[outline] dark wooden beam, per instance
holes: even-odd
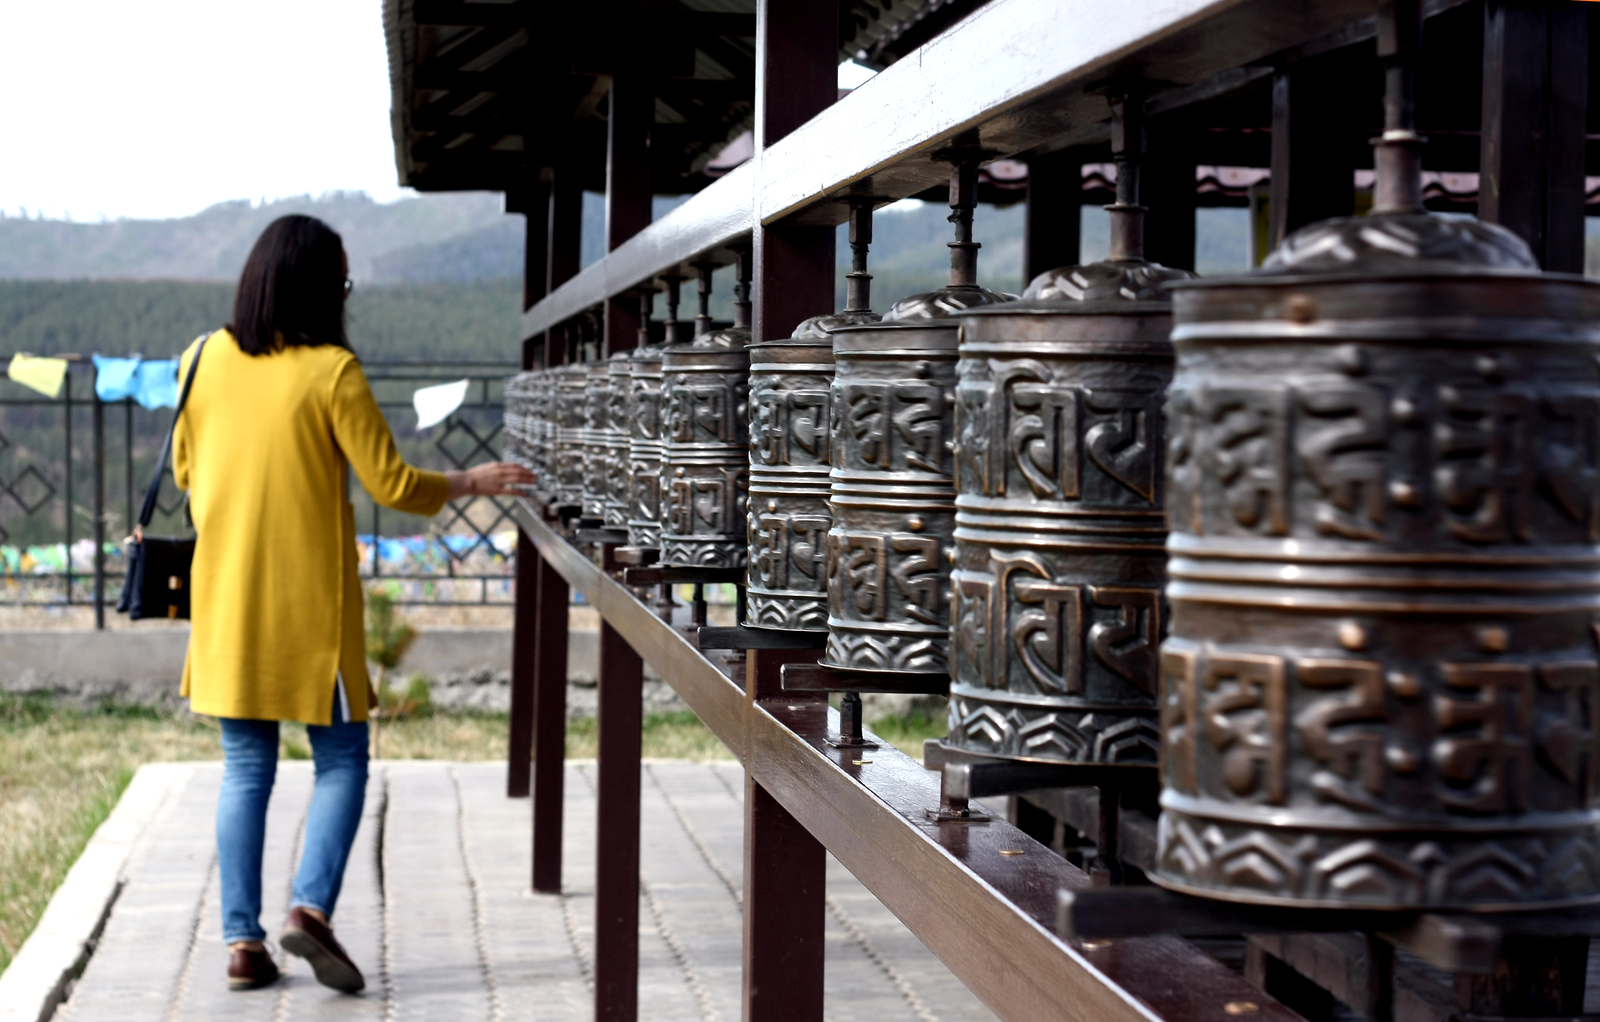
[[[1040,274],[1059,267],[1078,264],[1080,256],[1081,210],[1083,199],[1081,172],[1084,161],[1082,150],[1070,148],[1053,153],[1037,155],[1029,159],[1024,235],[1024,274],[1023,287]]]
[[[527,82],[527,71],[522,61],[508,57],[489,68],[478,70],[464,70],[446,63],[425,62],[416,68],[413,78],[414,89],[428,91],[439,90],[488,91],[493,92],[513,90]]]
[[[1354,214],[1355,147],[1365,145],[1370,133],[1362,127],[1372,119],[1359,110],[1351,111],[1342,82],[1341,65],[1314,58],[1291,65],[1275,77],[1273,84],[1269,247],[1276,247],[1286,235],[1303,226],[1332,217]]]
[[[497,94],[468,112],[460,114],[453,113],[476,95],[451,92],[444,99],[435,101],[412,112],[410,120],[412,129],[419,132],[463,132],[513,134],[524,134],[525,121],[518,97],[505,93]]]
[[[548,224],[547,272],[548,276],[547,291],[553,291],[576,275],[580,269],[582,218],[582,191],[580,174],[573,162],[567,159],[553,167]],[[565,344],[565,332],[553,330],[546,333],[546,365],[553,366],[567,362],[569,349]]]
[[[1141,172],[1141,203],[1148,208],[1145,226],[1145,256],[1152,261],[1170,267],[1193,270],[1195,263],[1196,231],[1196,165],[1194,139],[1196,134],[1190,112],[1185,111],[1150,120],[1146,156]]]
[[[536,27],[545,19],[541,16],[542,6],[527,0],[515,0],[509,3],[464,2],[464,0],[413,0],[413,22],[418,25],[447,26]]]
[[[538,180],[527,190],[530,194],[526,201],[525,221],[524,309],[529,308],[548,293],[548,247],[551,182],[547,180]],[[535,368],[530,364],[524,364],[525,369]]]
[[[1582,273],[1584,264],[1585,125],[1588,95],[1588,10],[1577,3],[1549,3],[1542,0],[1491,0],[1485,7],[1479,218],[1507,227],[1527,241],[1546,271]]]
[[[654,95],[649,81],[643,77],[618,75],[612,79],[607,124],[606,251],[611,252],[650,224],[652,215],[652,195],[650,173],[650,133],[654,118]],[[621,295],[607,301],[605,312],[605,354],[609,355],[637,347],[640,308],[634,295]]]

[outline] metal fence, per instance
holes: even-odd
[[[60,395],[51,399],[0,376],[0,607],[93,607],[97,626],[103,626],[106,605],[116,603],[124,573],[124,538],[129,534],[173,414],[170,409],[145,410],[130,399],[104,403],[95,396],[95,369],[88,357],[68,356],[69,369]],[[400,603],[461,606],[512,603],[515,533],[507,503],[488,497],[454,501],[432,520],[405,515],[375,505],[352,476],[350,499],[355,506],[362,577],[369,584],[382,583]],[[503,379],[517,369],[513,362],[461,361],[366,361],[362,365],[407,462],[442,472],[498,458]],[[416,388],[464,379],[470,380],[467,401],[443,423],[418,432],[411,397]],[[149,532],[156,535],[188,535],[184,497],[167,474]]]

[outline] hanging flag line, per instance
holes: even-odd
[[[111,357],[94,355],[91,359],[96,371],[94,392],[101,402],[113,402],[131,398],[146,409],[174,408],[178,405],[178,359],[144,359],[140,357]],[[70,360],[82,360],[17,353],[12,357],[5,372],[12,381],[55,399],[60,396]],[[413,406],[418,416],[417,430],[427,429],[444,421],[464,403],[471,380],[463,380],[418,388],[413,395]]]

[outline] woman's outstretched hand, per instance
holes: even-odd
[[[525,467],[505,462],[496,462],[479,465],[464,471],[445,472],[450,487],[449,500],[465,496],[493,496],[517,493],[512,487],[532,485],[535,481],[535,475]]]

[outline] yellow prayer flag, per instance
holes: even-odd
[[[13,381],[53,398],[59,397],[68,367],[66,359],[47,357],[37,357],[24,354],[18,354],[13,356],[8,368],[8,375]]]

